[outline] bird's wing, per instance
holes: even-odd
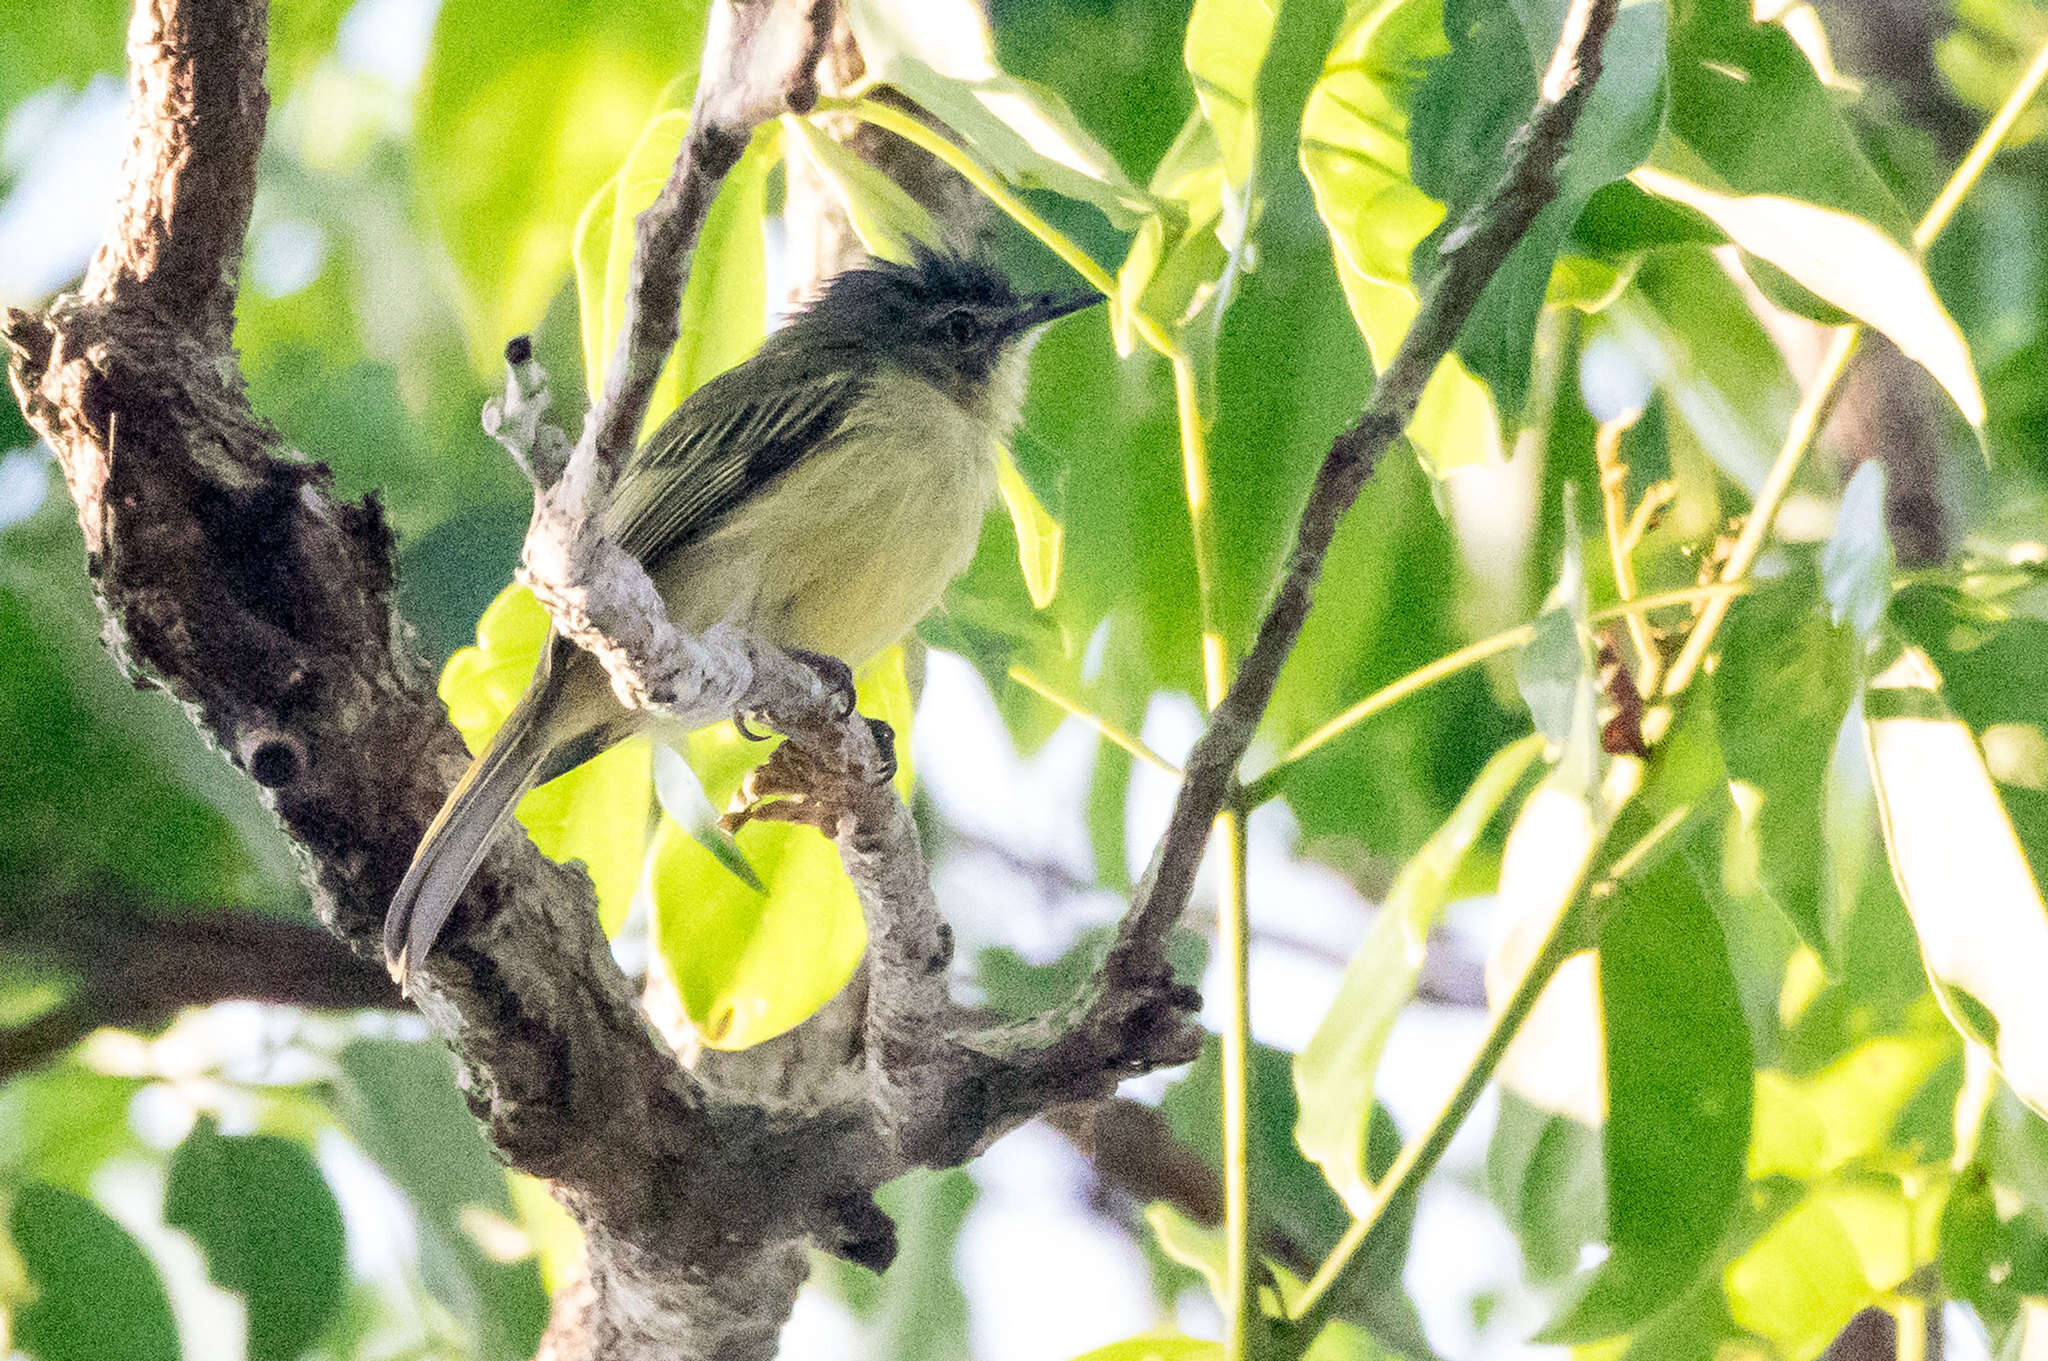
[[[791,362],[770,353],[718,377],[693,394],[630,456],[605,513],[605,527],[613,540],[652,569],[671,554],[711,532],[739,504],[825,442],[840,428],[866,385],[863,376]]]

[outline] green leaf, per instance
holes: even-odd
[[[155,1267],[125,1230],[84,1196],[34,1181],[15,1190],[9,1221],[13,1244],[36,1295],[13,1312],[11,1343],[38,1361],[179,1361],[180,1347],[171,1309]]]
[[[1778,585],[1734,602],[1721,633],[1720,661],[1711,679],[1714,718],[1729,776],[1738,783],[1736,800],[1744,832],[1755,839],[1758,877],[1765,892],[1824,962],[1838,962],[1839,948],[1827,893],[1823,788],[1840,729],[1855,691],[1855,652],[1849,633],[1828,624],[1809,577]]]
[[[1573,1117],[1542,1108],[1510,1090],[1504,1090],[1486,1160],[1486,1190],[1513,1232],[1530,1275],[1538,1281],[1559,1280],[1578,1268],[1585,1247],[1603,1241],[1607,1225],[1601,1131]]]
[[[602,923],[614,933],[626,919],[645,853],[652,788],[652,746],[642,738],[616,745],[593,760],[529,792],[518,805],[517,817],[542,852],[559,861],[581,861],[592,878]],[[526,690],[551,630],[546,611],[524,586],[506,586],[478,622],[476,645],[454,653],[443,672],[438,690],[453,722],[474,754],[482,751]]]
[[[746,1048],[782,1033],[811,1016],[846,984],[865,949],[866,933],[860,903],[833,843],[809,826],[751,821],[734,838],[766,892],[750,887],[673,821],[664,819],[648,852],[645,872],[652,905],[651,929],[659,962],[674,983],[686,1014],[706,1045],[724,1049]],[[899,759],[897,788],[907,796],[914,776],[909,754],[914,703],[900,645],[882,654],[856,677],[862,712],[887,721],[895,731]],[[751,769],[768,758],[769,744],[747,742],[727,723],[691,735],[688,756],[714,806],[727,802]]]
[[[1018,188],[1043,188],[1097,207],[1118,229],[1131,229],[1152,206],[1149,197],[1130,183],[1107,150],[1082,127],[1060,95],[1049,87],[1007,76],[996,66],[993,40],[981,8],[965,0],[923,0],[913,5],[885,0],[852,0],[847,14],[870,76],[899,90],[949,128],[981,164]]]
[[[8,52],[8,61],[0,67],[0,125],[17,102],[36,90],[53,84],[79,88],[95,75],[118,76],[126,67],[124,38],[130,7],[121,0],[85,0],[57,7],[10,5],[0,14],[0,49]]]
[[[1409,173],[1409,119],[1426,67],[1449,51],[1442,24],[1442,0],[1389,0],[1376,4],[1354,4],[1304,109],[1300,164],[1315,194],[1317,210],[1330,234],[1345,298],[1378,368],[1388,365],[1420,306],[1408,272],[1412,253],[1443,219],[1444,208],[1412,183]],[[1456,356],[1450,356],[1430,380],[1408,434],[1438,476],[1466,463],[1490,461],[1500,455],[1492,397]]]
[[[462,283],[471,357],[480,372],[497,372],[506,339],[532,328],[568,271],[573,229],[585,202],[618,167],[658,105],[687,101],[689,90],[674,79],[695,66],[708,7],[703,0],[661,0],[604,11],[570,0],[543,0],[509,23],[493,0],[450,0],[440,8],[417,103],[417,162],[422,191]]]
[[[1622,6],[1608,37],[1601,77],[1588,97],[1573,136],[1571,153],[1560,166],[1557,195],[1534,220],[1488,285],[1459,336],[1458,352],[1472,372],[1488,384],[1504,422],[1515,426],[1526,398],[1535,327],[1550,288],[1556,261],[1575,220],[1595,193],[1648,158],[1661,124],[1665,94],[1666,13],[1662,0],[1635,0]],[[1450,0],[1443,25],[1452,45],[1447,59],[1433,66],[1414,97],[1414,184],[1447,206],[1448,217],[1414,257],[1417,289],[1427,288],[1440,266],[1440,242],[1497,184],[1508,139],[1526,121],[1568,11],[1566,0]]]
[[[1271,0],[1197,0],[1187,23],[1184,57],[1202,111],[1214,133],[1226,180],[1238,202],[1235,209],[1240,237],[1248,219],[1245,200],[1258,159],[1257,98],[1258,76],[1274,33],[1277,16]]]
[[[1565,535],[1560,574],[1545,608],[1535,621],[1533,637],[1516,661],[1516,684],[1558,767],[1558,777],[1576,781],[1579,789],[1590,792],[1597,783],[1600,757],[1594,651],[1587,619],[1587,590],[1572,487],[1566,488],[1564,511]]]
[[[0,1171],[10,1178],[40,1181],[82,1193],[88,1192],[92,1175],[108,1158],[134,1150],[138,1143],[128,1121],[129,1107],[144,1083],[139,1079],[101,1074],[80,1066],[73,1060],[12,1077],[0,1090]]]
[[[487,1253],[476,1231],[488,1224],[497,1240],[516,1214],[506,1175],[462,1099],[450,1055],[437,1044],[357,1039],[340,1052],[336,1111],[355,1141],[411,1201],[418,1215],[424,1285],[467,1331],[479,1361],[529,1361],[548,1320],[549,1302],[532,1256],[508,1261],[498,1241]]]
[[[678,342],[664,365],[641,426],[643,438],[704,382],[749,357],[760,344],[766,329],[766,195],[768,176],[781,157],[780,126],[763,126],[726,177],[700,231],[682,304]],[[688,113],[672,109],[649,120],[615,175],[585,206],[576,228],[575,262],[586,376],[593,398],[599,393],[622,325],[634,246],[636,216],[657,199],[688,131]]]
[[[1976,428],[1984,425],[1985,405],[1967,343],[1914,256],[1883,231],[1856,216],[1788,196],[1724,194],[1662,168],[1644,167],[1631,178],[1640,188],[1703,213],[1743,249],[1776,266],[1813,293],[1886,335],[1905,354],[1919,363],[1942,385],[1966,419]]]
[[[1886,480],[1883,463],[1873,457],[1857,469],[1843,493],[1834,530],[1818,559],[1825,591],[1835,625],[1849,624],[1859,640],[1868,640],[1882,621],[1891,597],[1895,557],[1886,524],[1885,505]]]
[[[1667,127],[1719,182],[1696,181],[1738,195],[1774,195],[1832,209],[1863,220],[1894,240],[1908,240],[1912,224],[1865,156],[1856,132],[1804,53],[1783,27],[1753,21],[1751,0],[1692,0],[1676,7],[1669,54],[1670,90]]]
[[[1375,1076],[1389,1036],[1419,977],[1427,937],[1449,898],[1453,882],[1468,853],[1541,750],[1541,739],[1533,736],[1508,745],[1489,762],[1451,816],[1402,869],[1366,937],[1347,966],[1337,994],[1312,1038],[1293,1062],[1293,1076],[1300,1107],[1294,1138],[1356,1214],[1374,1189],[1366,1173],[1367,1135],[1373,1118]]]
[[[808,119],[784,116],[784,132],[795,139],[831,190],[865,249],[876,258],[908,264],[915,244],[934,246],[941,242],[940,230],[927,209],[899,185],[843,143]]]
[[[1611,1253],[1592,1274],[1571,1304],[1541,1335],[1551,1342],[1587,1342],[1627,1332],[1680,1297],[1712,1259],[1741,1195],[1751,1122],[1753,1076],[1749,1036],[1718,924],[1684,856],[1666,855],[1639,878],[1624,878],[1602,916],[1599,937],[1599,972],[1605,1036],[1608,1113],[1603,1136]]]
[[[1910,913],[1936,997],[1959,1032],[1990,1049],[2007,1083],[2038,1112],[2048,1112],[2048,992],[2040,984],[2048,974],[2048,910],[1973,736],[1944,701],[1940,676],[1924,651],[1906,646],[1882,672],[1868,680],[1865,697],[1866,741],[1891,869]]]
[[[1033,606],[1042,610],[1052,601],[1058,585],[1063,541],[1063,528],[1034,493],[1008,449],[1000,447],[997,467],[998,489],[1012,522],[1017,538],[1018,555]]]
[[[313,1344],[335,1317],[348,1287],[345,1235],[340,1208],[305,1145],[273,1136],[222,1137],[211,1119],[202,1119],[171,1157],[164,1207],[165,1222],[188,1233],[201,1245],[213,1282],[242,1296],[246,1306],[248,1355],[252,1361],[292,1361]]]

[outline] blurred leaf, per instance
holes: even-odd
[[[1729,775],[1740,784],[1736,801],[1745,834],[1755,838],[1758,876],[1766,893],[1824,962],[1839,963],[1839,946],[1825,891],[1827,855],[1823,824],[1823,786],[1840,729],[1854,693],[1854,640],[1824,617],[1810,576],[1791,583],[1779,583],[1733,603],[1720,636],[1720,659],[1711,681],[1715,723]]]
[[[0,1171],[10,1178],[39,1181],[82,1193],[88,1191],[92,1174],[110,1157],[136,1149],[138,1142],[127,1120],[130,1103],[144,1084],[140,1079],[97,1073],[70,1061],[14,1076],[0,1089]]]
[[[1578,1268],[1585,1246],[1604,1241],[1607,1220],[1601,1130],[1533,1104],[1510,1089],[1501,1092],[1500,1109],[1486,1157],[1487,1192],[1516,1237],[1523,1262],[1536,1280],[1558,1280]]]
[[[1883,1156],[1902,1111],[1953,1052],[1953,1042],[1945,1035],[1905,1034],[1877,1036],[1853,1047],[1818,1072],[1797,1076],[1772,1068],[1756,1074],[1755,1131],[1749,1154],[1749,1175],[1757,1180],[1779,1175],[1811,1182],[1861,1160]]]
[[[1565,533],[1560,574],[1534,627],[1533,637],[1516,660],[1515,681],[1556,766],[1555,779],[1571,782],[1581,791],[1592,792],[1598,781],[1600,750],[1594,648],[1588,626],[1587,586],[1571,486],[1565,489]]]
[[[1934,53],[1936,66],[1961,100],[1987,115],[1997,110],[2009,95],[2029,59],[2048,39],[2048,13],[2038,3],[2016,3],[2012,0],[1956,0],[1954,29],[1937,40]],[[2023,145],[2039,137],[2048,114],[2036,100],[2022,115],[2004,144],[2011,148]]]
[[[1446,823],[1400,871],[1366,937],[1347,966],[1337,994],[1312,1038],[1293,1062],[1293,1076],[1300,1107],[1295,1140],[1356,1214],[1373,1192],[1365,1167],[1368,1131],[1373,1117],[1375,1077],[1387,1040],[1419,977],[1428,935],[1441,913],[1467,854],[1540,751],[1541,739],[1531,736],[1507,746],[1490,761]]]
[[[1156,1334],[1123,1340],[1076,1357],[1073,1361],[1221,1361],[1225,1354],[1222,1343],[1168,1334]]]
[[[701,0],[655,0],[614,11],[593,9],[573,0],[543,0],[509,23],[493,0],[447,0],[440,7],[416,109],[420,184],[464,286],[471,357],[479,372],[496,372],[505,340],[532,327],[568,269],[572,230],[587,199],[617,167],[659,102],[687,102],[689,89],[674,82],[677,74],[694,69],[708,6]]]
[[[222,1137],[212,1119],[202,1119],[171,1157],[164,1207],[165,1222],[188,1233],[201,1245],[212,1281],[244,1298],[247,1322],[247,1355],[254,1361],[293,1361],[321,1335],[338,1310],[349,1282],[342,1211],[305,1145],[274,1136]]]
[[[962,1169],[938,1171],[920,1168],[884,1187],[876,1201],[897,1224],[902,1250],[884,1277],[880,1312],[869,1324],[868,1340],[874,1355],[896,1361],[953,1361],[969,1354],[968,1302],[954,1273],[961,1231],[978,1195],[975,1181]]]
[[[1064,532],[1061,524],[1037,497],[1007,448],[999,449],[997,468],[998,489],[1016,532],[1019,558],[1033,606],[1042,610],[1052,601],[1058,585]]]
[[[470,1227],[480,1221],[510,1222],[515,1211],[506,1177],[458,1090],[449,1054],[437,1044],[357,1039],[340,1052],[336,1111],[354,1140],[412,1202],[419,1218],[422,1275],[429,1290],[469,1332],[479,1361],[525,1361],[533,1356],[548,1318],[549,1303],[533,1258],[502,1261],[479,1246]]]
[[[1684,856],[1667,855],[1639,877],[1623,878],[1601,917],[1598,950],[1609,1107],[1603,1136],[1610,1254],[1593,1272],[1569,1306],[1542,1331],[1544,1340],[1585,1343],[1629,1331],[1680,1297],[1712,1259],[1740,1196],[1750,1132],[1753,1075],[1748,1031],[1717,922]]]
[[[781,154],[780,125],[770,124],[760,129],[722,184],[701,228],[683,298],[678,342],[665,363],[641,425],[644,439],[697,387],[753,354],[766,332],[765,185]],[[624,315],[638,215],[655,201],[668,177],[688,131],[688,113],[670,109],[650,119],[612,180],[587,203],[577,223],[574,256],[587,381],[593,399],[601,390]]]
[[[1408,272],[1411,254],[1443,219],[1445,209],[1409,180],[1409,117],[1428,65],[1449,51],[1442,24],[1442,0],[1387,0],[1375,5],[1351,5],[1343,29],[1304,111],[1301,139],[1301,168],[1315,192],[1317,209],[1330,232],[1343,291],[1378,369],[1389,363],[1420,305]],[[1493,401],[1457,356],[1448,357],[1428,383],[1408,434],[1439,477],[1459,465],[1499,457]]]
[[[644,738],[624,741],[587,763],[527,793],[518,806],[517,817],[542,852],[559,861],[580,860],[591,876],[605,930],[615,933],[624,921],[637,885],[646,848],[652,788],[652,748]],[[477,644],[454,653],[442,674],[438,693],[473,754],[482,752],[529,685],[551,628],[546,611],[524,586],[507,585],[477,623]]]
[[[1924,651],[1906,646],[1884,671],[1869,680],[1865,694],[1866,740],[1892,869],[1914,925],[1937,998],[1957,1030],[1991,1050],[2007,1083],[2037,1111],[2048,1110],[2048,992],[2039,983],[2048,973],[2048,912],[1974,738],[1943,701],[1940,677]]]
[[[1644,167],[1631,177],[1640,188],[1695,209],[1715,221],[1738,246],[1778,267],[1815,294],[1881,332],[1939,381],[1971,425],[1982,427],[1986,411],[1967,343],[1912,254],[1877,227],[1856,217],[1794,198],[1769,195],[1740,196],[1721,193],[1660,168]]]
[[[1848,622],[1859,640],[1868,640],[1882,620],[1892,593],[1892,575],[1896,563],[1885,519],[1885,475],[1883,463],[1873,457],[1855,471],[1843,493],[1833,532],[1820,554],[1819,564],[1833,622],[1838,626]]]
[[[9,1222],[13,1242],[36,1296],[13,1312],[11,1343],[37,1361],[179,1361],[180,1347],[173,1316],[155,1266],[123,1228],[84,1196],[32,1181],[15,1189]]]
[[[785,115],[783,122],[785,134],[795,139],[834,194],[838,204],[866,251],[876,258],[903,263],[911,261],[913,244],[936,246],[941,242],[940,230],[928,210],[887,175],[810,120]]]
[[[1858,1311],[1904,1281],[1921,1259],[1916,1247],[1933,1236],[1914,1222],[1914,1211],[1891,1179],[1873,1177],[1813,1190],[1727,1269],[1725,1280],[1732,1318],[1739,1326],[1770,1341],[1784,1357],[1816,1358]],[[1938,1209],[1938,1196],[1923,1199]]]
[[[100,638],[102,620],[80,566],[83,556],[74,509],[60,491],[31,517],[0,531],[0,730],[7,742],[0,766],[0,934],[23,916],[48,911],[67,896],[99,893],[113,883],[143,900],[176,907],[231,904],[276,910],[297,896],[296,873],[275,824],[248,781],[196,738],[185,716],[159,695],[144,695],[112,664]]]
[[[980,7],[963,0],[920,0],[915,5],[888,0],[852,0],[847,14],[870,76],[899,90],[958,135],[980,163],[1019,188],[1044,188],[1097,207],[1117,228],[1129,230],[1151,206],[1146,195],[1129,182],[1110,154],[1082,127],[1059,94],[1049,87],[1007,76],[995,65],[993,40]]]
[[[1488,384],[1505,424],[1517,426],[1526,397],[1535,329],[1558,257],[1574,222],[1595,192],[1637,167],[1648,157],[1661,126],[1665,96],[1666,10],[1661,0],[1636,0],[1621,7],[1606,42],[1603,67],[1573,133],[1571,153],[1559,167],[1556,197],[1538,214],[1485,290],[1459,335],[1458,352],[1475,375]],[[1565,0],[1449,0],[1443,25],[1452,47],[1446,59],[1433,65],[1414,97],[1413,178],[1419,189],[1448,206],[1446,219],[1415,251],[1413,270],[1418,291],[1431,284],[1441,264],[1441,244],[1473,205],[1483,201],[1498,183],[1508,139],[1527,119],[1569,8]]]
[[[809,826],[751,821],[734,838],[767,892],[750,887],[674,822],[664,819],[647,854],[646,882],[652,895],[652,932],[659,959],[677,988],[686,1014],[707,1046],[737,1050],[773,1037],[805,1020],[846,985],[866,945],[866,932],[859,902],[833,843]],[[886,720],[895,731],[899,759],[897,789],[907,795],[914,777],[910,757],[913,703],[900,645],[863,668],[856,679],[863,713]],[[692,734],[688,756],[714,806],[725,804],[748,772],[769,756],[769,745],[744,741],[728,723]]]
[[[1753,497],[1765,481],[1800,395],[1780,351],[1738,288],[1704,247],[1692,245],[1650,253],[1644,260],[1632,290],[1591,324],[1596,342],[1613,342],[1605,356],[1624,362],[1654,384],[1713,463]]]
[[[9,54],[5,63],[0,63],[0,126],[22,98],[48,85],[79,87],[96,75],[118,76],[126,70],[125,37],[130,8],[124,0],[82,0],[78,3],[55,6],[9,5],[0,10],[0,50]]]

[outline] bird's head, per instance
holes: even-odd
[[[793,323],[841,345],[855,345],[873,356],[890,358],[971,409],[995,400],[1006,405],[1020,399],[1024,355],[1043,324],[1103,300],[1094,290],[1020,294],[998,268],[979,258],[916,247],[910,263],[876,261],[845,272],[833,279],[817,302]]]

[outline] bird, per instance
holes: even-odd
[[[995,493],[997,451],[1021,420],[1030,349],[1046,324],[1102,300],[1095,290],[1020,293],[998,267],[979,255],[918,246],[906,261],[870,260],[840,273],[744,361],[698,388],[630,455],[599,515],[602,532],[646,567],[676,627],[698,633],[723,624],[797,655],[836,659],[845,675],[908,633],[970,562]],[[453,789],[423,837],[385,914],[385,963],[402,987],[432,948],[483,857],[526,791],[577,767],[625,738],[654,731],[662,719],[619,704],[601,664],[558,633],[550,638],[523,698]]]

